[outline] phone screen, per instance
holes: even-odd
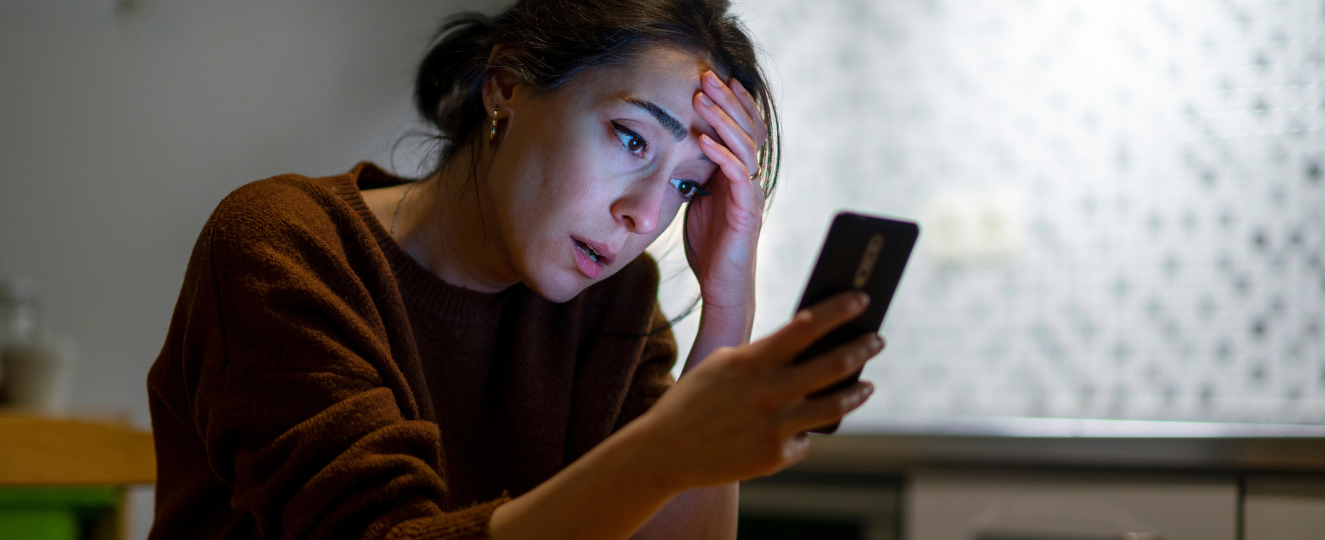
[[[879,331],[919,233],[919,226],[913,222],[845,212],[835,216],[797,310],[803,309],[841,292],[856,289],[865,291],[870,297],[870,304],[862,314],[831,332],[810,346],[797,357],[797,362],[815,357],[867,333]],[[860,378],[858,372],[821,392],[826,393],[850,386]],[[811,430],[820,433],[830,433],[836,430],[837,424]]]

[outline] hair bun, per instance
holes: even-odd
[[[434,36],[430,50],[420,64],[415,81],[414,97],[416,107],[421,116],[438,129],[444,138],[454,142],[465,136],[462,129],[468,119],[459,118],[466,110],[467,101],[478,101],[488,55],[492,47],[492,37],[498,29],[492,18],[476,13],[463,13],[449,18]],[[474,108],[474,115],[481,115],[482,105]]]

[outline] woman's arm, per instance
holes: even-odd
[[[633,536],[631,540],[723,539],[735,539],[737,532],[738,504],[738,482],[711,487],[690,489],[674,497],[661,509]]]
[[[867,382],[824,396],[806,397],[857,370],[882,347],[877,335],[865,337],[808,362],[793,364],[795,354],[835,327],[859,314],[867,302],[861,294],[848,292],[799,313],[793,321],[769,337],[751,344],[718,349],[690,372],[651,409],[535,489],[495,509],[488,526],[494,540],[530,539],[623,539],[632,534],[671,499],[690,489],[731,484],[741,479],[770,474],[802,458],[809,448],[804,430],[833,421],[862,404],[872,387]]]
[[[673,498],[639,531],[633,536],[634,540],[693,539],[729,540],[736,538],[739,496],[738,484],[732,483],[716,486],[690,489]],[[683,370],[683,376],[720,347],[743,345],[749,342],[754,316],[754,303],[752,297],[750,303],[737,309],[728,309],[706,306],[702,312],[699,330]]]
[[[148,379],[158,463],[157,508],[153,537],[172,538],[215,535],[227,529],[240,536],[318,540],[352,537],[365,539],[422,538],[441,530],[453,539],[484,538],[493,508],[506,501],[505,496],[457,511],[443,511],[448,489],[442,477],[442,447],[437,425],[416,398],[400,366],[415,359],[410,335],[386,329],[410,327],[389,269],[371,259],[378,245],[353,208],[330,201],[331,192],[303,179],[285,177],[249,184],[226,197],[207,222],[192,255],[166,341]]]
[[[753,292],[748,303],[734,308],[723,308],[706,305],[702,309],[700,323],[696,338],[685,363],[682,376],[694,369],[703,360],[721,347],[732,347],[750,343],[755,309]]]
[[[634,451],[644,445],[640,429],[630,429],[632,423],[529,492],[506,503],[493,512],[489,527],[490,535],[493,540],[524,539],[620,539],[627,537],[680,490],[679,486],[641,452]]]
[[[749,344],[755,312],[755,275],[756,249],[764,203],[758,180],[749,176],[752,166],[757,169],[758,151],[768,131],[752,99],[734,78],[725,85],[711,72],[702,76],[701,93],[694,97],[696,111],[713,126],[726,145],[702,144],[705,154],[721,167],[710,182],[715,197],[695,203],[695,243],[687,236],[687,255],[700,281],[704,304],[698,332],[683,369],[683,377],[719,348]],[[732,484],[692,489],[674,498],[635,536],[636,540],[673,538],[727,540],[735,538],[739,498],[738,484]]]

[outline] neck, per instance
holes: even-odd
[[[519,281],[502,236],[496,226],[496,216],[487,176],[492,153],[481,146],[478,157],[468,148],[460,148],[443,168],[415,186],[401,204],[397,239],[410,255],[446,282],[479,292],[494,293],[504,290]]]

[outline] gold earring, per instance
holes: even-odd
[[[498,125],[498,120],[497,116],[499,109],[494,107],[491,126],[490,137],[490,141],[494,141],[496,136]]]

